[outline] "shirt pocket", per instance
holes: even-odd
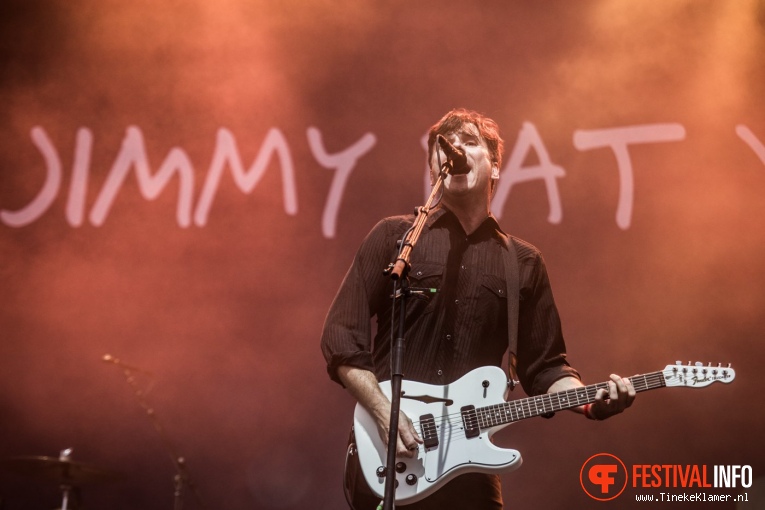
[[[506,300],[507,298],[506,282],[503,278],[493,275],[484,274],[482,277],[481,284],[484,292],[488,291],[487,297],[491,297],[491,295],[500,300]]]
[[[433,311],[434,304],[436,296],[441,287],[444,270],[444,264],[418,262],[412,269],[409,274],[410,288],[417,292],[412,295],[416,303],[425,307],[422,313],[428,313]]]
[[[482,276],[477,305],[477,313],[489,324],[495,324],[501,321],[502,317],[505,317],[507,312],[507,295],[506,282],[503,278],[493,275],[484,274]]]

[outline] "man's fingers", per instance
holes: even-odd
[[[620,413],[629,406],[631,406],[636,394],[635,390],[630,381],[612,373],[607,384],[608,390],[600,390],[604,398],[599,400],[596,396],[596,402],[601,412],[600,416],[605,417]]]
[[[628,379],[619,377],[618,375],[612,374],[611,377],[617,391],[617,396],[612,398],[618,406],[618,412],[620,412],[631,405],[635,397],[636,393],[634,388]]]
[[[416,430],[411,420],[402,412],[400,416],[399,425],[399,430],[397,446],[397,456],[413,457],[417,456],[418,445],[423,442]]]
[[[416,453],[416,450],[413,450],[408,447],[401,438],[400,434],[397,441],[396,455],[399,457],[414,457]]]
[[[631,406],[636,396],[636,390],[629,379],[620,377],[612,373],[606,388],[600,388],[597,392],[592,406],[589,410],[589,416],[598,419],[604,419],[616,414],[623,412],[626,408]]]

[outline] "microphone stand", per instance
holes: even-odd
[[[416,208],[416,214],[412,227],[408,230],[401,241],[398,257],[383,271],[384,275],[388,276],[394,281],[392,318],[395,317],[395,301],[400,298],[400,308],[398,312],[398,333],[392,346],[390,355],[391,373],[391,407],[387,455],[383,506],[383,510],[390,510],[394,508],[396,476],[396,447],[398,436],[398,431],[403,373],[404,339],[406,312],[406,300],[414,291],[409,287],[408,276],[411,266],[410,261],[411,253],[419,239],[432,206],[442,187],[447,170],[453,168],[448,161],[442,167],[437,180],[424,206]],[[397,289],[399,281],[401,285],[400,291]],[[440,166],[440,153],[437,153]],[[393,327],[390,334],[393,336]]]
[[[146,413],[147,417],[158,434],[165,450],[169,455],[174,466],[176,474],[174,476],[174,499],[173,510],[182,510],[183,506],[183,491],[184,487],[189,487],[192,491],[194,498],[201,509],[207,509],[203,503],[197,486],[191,479],[187,470],[184,457],[177,454],[177,452],[159,420],[153,408],[150,407],[144,395],[144,392],[139,388],[133,375],[134,371],[146,373],[146,372],[122,363],[116,362],[115,364],[121,368],[128,384],[133,390],[136,400],[140,406]],[[103,357],[105,361],[112,361],[112,359],[106,359],[108,355]]]

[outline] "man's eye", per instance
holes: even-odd
[[[474,141],[468,140],[463,143],[463,145],[470,146],[475,146],[478,144]]]

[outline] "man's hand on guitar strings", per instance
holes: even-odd
[[[404,412],[400,410],[398,429],[396,455],[398,457],[416,458],[418,454],[418,446],[424,442],[417,432],[412,422]],[[387,411],[376,416],[378,431],[382,440],[387,449],[390,419],[390,407],[388,406]]]
[[[626,378],[622,378],[615,374],[611,374],[608,383],[608,390],[604,389],[598,390],[593,403],[589,411],[593,418],[600,420],[606,419],[622,412],[627,408],[631,406],[635,398],[636,392],[631,382]]]

